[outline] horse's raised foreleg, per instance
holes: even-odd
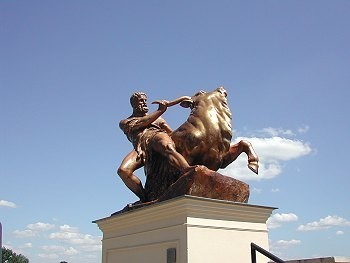
[[[251,170],[257,174],[258,174],[258,167],[259,167],[258,163],[259,159],[252,146],[250,142],[245,140],[242,140],[237,143],[230,146],[228,153],[223,156],[223,161],[221,167],[222,168],[224,168],[237,159],[237,157],[243,152],[247,153],[248,159],[248,166]]]

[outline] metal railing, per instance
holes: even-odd
[[[257,245],[253,243],[251,243],[251,262],[253,263],[257,263],[256,258],[256,251],[260,252],[260,253],[277,263],[285,263],[285,261],[284,261],[266,250]]]

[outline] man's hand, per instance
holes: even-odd
[[[168,106],[169,102],[166,100],[158,100],[151,103],[153,104],[157,104],[159,105],[158,110],[164,112],[165,112]]]

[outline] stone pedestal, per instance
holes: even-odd
[[[250,263],[250,243],[252,242],[268,251],[268,234],[266,224],[267,219],[275,208],[190,196],[182,196],[127,212],[94,221],[99,227],[103,233],[102,248],[102,263],[176,263],[211,263],[215,262],[226,263]],[[258,254],[257,263],[268,262],[267,258]]]

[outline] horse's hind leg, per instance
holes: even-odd
[[[237,157],[243,152],[247,153],[248,159],[248,166],[251,170],[257,174],[258,174],[258,167],[259,167],[258,163],[259,159],[252,146],[250,142],[245,140],[242,140],[237,143],[230,146],[229,152],[224,156],[223,157],[223,162],[221,168],[224,168],[237,159]]]

